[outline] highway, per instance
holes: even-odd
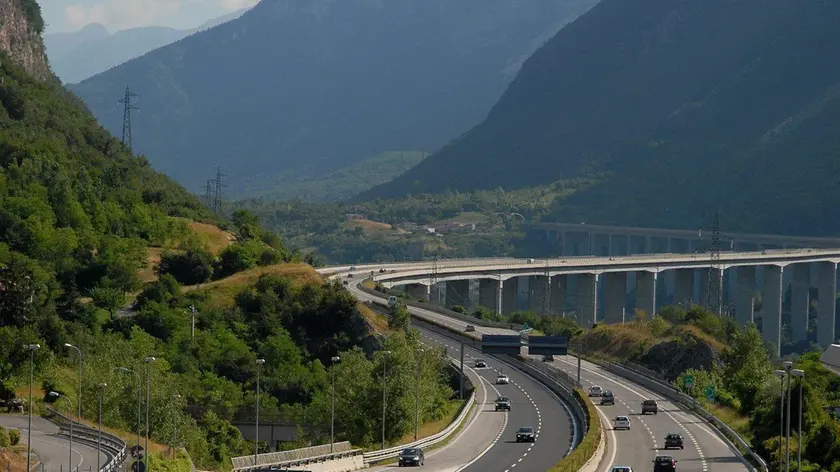
[[[678,462],[678,470],[693,472],[740,472],[749,470],[739,452],[731,449],[702,419],[684,410],[664,398],[603,370],[599,366],[583,361],[581,372],[581,381],[585,390],[595,384],[614,392],[616,396],[616,406],[596,406],[607,426],[608,449],[599,471],[609,472],[612,466],[620,465],[631,466],[635,470],[652,470],[652,460],[658,455],[672,455]],[[466,323],[426,309],[410,308],[411,313],[418,317],[446,325],[460,332],[464,330]],[[673,431],[683,436],[685,443],[684,450],[662,450],[665,436]],[[611,429],[612,419],[617,415],[626,415],[631,418],[632,428],[628,431],[615,431]],[[576,375],[576,358],[558,358],[552,365],[572,375]],[[641,402],[646,399],[655,399],[659,405],[659,415],[640,416]],[[356,281],[348,287],[359,299],[368,300],[378,298],[360,290]],[[499,328],[487,328],[476,326],[476,331],[485,334],[513,334],[513,331]],[[535,466],[529,466],[526,470],[546,470]],[[492,468],[482,470],[497,470]]]
[[[431,455],[426,464],[434,466],[434,470],[466,471],[471,472],[489,471],[508,472],[515,470],[548,470],[571,451],[572,439],[575,432],[570,412],[554,393],[537,381],[493,356],[485,356],[476,348],[467,344],[464,351],[465,367],[474,367],[475,359],[484,359],[487,363],[487,368],[473,369],[489,387],[488,397],[483,407],[487,415],[505,418],[501,428],[493,428],[490,435],[483,431],[476,442],[456,444],[460,437],[443,454],[453,459],[432,463],[439,458]],[[449,356],[460,359],[460,344],[449,337],[430,331],[418,328],[426,344],[446,347]],[[518,427],[532,426],[538,434],[535,443],[515,443],[515,433]],[[511,398],[512,408],[510,414],[494,411],[494,400],[499,394]],[[464,324],[427,310],[418,310],[441,323],[453,322],[463,330]],[[347,286],[360,300],[372,300],[376,298],[359,289],[357,280]],[[495,385],[497,374],[504,372],[512,381],[507,385]],[[506,330],[476,326],[476,331],[484,333],[499,333]]]
[[[442,447],[429,451],[425,451],[425,466],[437,471],[457,471],[466,462],[485,453],[494,443],[504,430],[510,416],[505,412],[495,412],[493,402],[498,394],[495,386],[474,370],[465,365],[467,374],[476,387],[476,402],[471,415],[465,419],[465,425],[457,435]],[[389,471],[398,469],[396,463],[384,466],[372,467],[373,471]]]
[[[39,471],[52,472],[67,471],[69,462],[71,458],[69,440],[64,436],[57,436],[59,429],[54,423],[33,415],[32,422],[32,448],[44,465]],[[72,468],[78,468],[80,472],[95,471],[97,467],[97,451],[95,447],[73,441]],[[28,415],[18,415],[0,414],[0,425],[6,428],[19,429],[21,434],[21,444],[25,444],[27,439],[28,425]],[[101,456],[101,464],[106,464],[109,458],[104,452]]]

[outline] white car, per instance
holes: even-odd
[[[614,420],[614,425],[613,429],[617,430],[620,429],[625,429],[630,430],[631,426],[631,420],[626,416],[616,416]]]
[[[497,377],[496,384],[504,384],[506,385],[510,383],[510,381],[509,377],[505,374],[499,374]]]
[[[591,397],[599,397],[603,394],[603,390],[602,387],[595,385],[589,389],[589,391],[588,395]]]
[[[611,472],[633,472],[633,471],[632,467],[628,466],[614,466],[611,468]]]

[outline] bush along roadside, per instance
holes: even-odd
[[[577,401],[584,405],[587,416],[588,429],[580,444],[569,454],[560,460],[550,471],[553,472],[577,472],[594,456],[600,444],[602,437],[602,428],[597,411],[594,405],[587,395],[580,389],[575,389],[573,392]]]

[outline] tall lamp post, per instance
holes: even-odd
[[[786,418],[786,451],[785,468],[786,472],[789,472],[790,466],[790,426],[791,392],[791,371],[794,363],[786,360],[783,364],[787,377],[787,393]]]
[[[803,418],[803,387],[805,372],[799,369],[791,369],[791,375],[799,378],[799,406],[798,411],[798,437],[799,435],[797,453],[797,471],[801,472],[801,466],[803,442],[802,420]]]
[[[387,368],[387,358],[391,353],[390,349],[385,351],[382,351],[383,355],[383,378],[382,391],[383,395],[382,410],[382,431],[381,448],[385,450],[385,437],[386,427],[385,429],[387,396],[386,397],[387,390],[386,386]]]
[[[125,373],[130,373],[135,375],[137,379],[138,383],[137,400],[137,445],[140,445],[141,426],[142,424],[141,420],[142,398],[142,381],[138,373],[128,368],[124,367],[118,367],[118,371]]]
[[[195,325],[196,309],[194,305],[189,305],[189,309],[191,313],[191,337],[194,338],[195,334]]]
[[[151,363],[155,361],[156,357],[149,356],[144,359],[144,363],[146,364],[146,378],[147,382],[146,391],[146,407],[145,430],[145,448],[144,452],[145,464],[145,472],[150,472],[149,459],[150,452],[149,452],[150,412],[150,382],[151,376],[150,372],[151,368]]]
[[[98,383],[97,386],[99,390],[98,405],[98,425],[97,448],[97,471],[101,470],[101,448],[102,426],[102,403],[104,390],[108,385],[105,383]]]
[[[332,455],[335,441],[335,374],[334,368],[330,368],[331,384],[331,431],[330,452]],[[331,359],[333,366],[340,361],[340,356],[333,356]]]
[[[260,388],[260,380],[261,366],[265,363],[265,359],[260,358],[256,360],[257,368],[256,397],[256,415],[255,428],[254,461],[255,468],[258,464],[259,435],[259,422]]]
[[[420,390],[421,376],[422,364],[424,349],[418,349],[418,356],[416,377],[415,390],[415,415],[414,436],[414,440],[417,441],[418,439],[419,425],[419,408]]]
[[[33,407],[32,400],[32,384],[34,381],[34,354],[36,350],[40,349],[40,344],[30,344],[25,346],[30,353],[30,370],[29,393],[29,398],[27,407],[28,413],[28,423],[27,456],[27,471],[31,471],[31,451],[32,419],[32,411]]]
[[[65,343],[64,346],[68,348],[76,351],[78,358],[79,367],[78,380],[78,391],[77,404],[78,410],[77,417],[77,421],[82,422],[82,389],[83,367],[83,355],[81,350],[76,346],[69,343]]]
[[[72,462],[73,454],[73,421],[71,417],[70,425],[69,446],[69,452],[68,471],[73,472]],[[50,393],[49,391],[49,396],[57,398],[62,398],[66,400],[70,406],[69,412],[72,412],[74,408],[73,407],[72,400],[68,397],[52,390]]]
[[[173,436],[171,441],[172,457],[174,460],[177,456],[176,452],[177,442],[177,420],[178,418],[176,413],[175,415],[174,407],[177,401],[182,398],[180,394],[173,394],[173,410],[172,414],[173,422]]]
[[[783,370],[774,370],[772,373],[780,378],[780,422],[779,457],[779,466],[781,471],[783,461],[782,450],[783,444],[782,440],[784,436],[784,411],[785,389],[785,380],[786,372]]]

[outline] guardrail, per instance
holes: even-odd
[[[718,431],[720,437],[724,439],[731,448],[745,452],[754,460],[762,472],[768,472],[769,468],[765,460],[758,455],[742,437],[724,422],[707,410],[694,398],[679,391],[675,387],[641,372],[620,364],[612,363],[599,363],[602,367],[611,372],[627,379],[680,404],[688,410],[696,414],[702,418]]]
[[[322,445],[290,451],[262,454],[258,455],[255,465],[254,455],[232,458],[233,472],[243,472],[294,467],[345,459],[353,459],[360,455],[362,464],[357,465],[370,464],[396,458],[405,448],[427,448],[446,440],[459,428],[475,403],[475,388],[471,393],[455,420],[451,423],[441,432],[414,442],[380,450],[365,452],[361,449],[353,449],[348,441],[333,444],[333,452],[329,453],[330,445]],[[458,370],[459,365],[456,361],[451,359],[450,363]]]
[[[79,423],[51,408],[47,408],[48,418],[59,426],[60,429],[59,434],[70,436],[70,426],[72,423],[72,438],[82,443],[95,446],[99,444],[100,434],[99,430]],[[125,441],[118,437],[105,432],[101,432],[101,448],[110,458],[99,470],[102,472],[111,472],[119,470],[127,454],[127,447]]]

